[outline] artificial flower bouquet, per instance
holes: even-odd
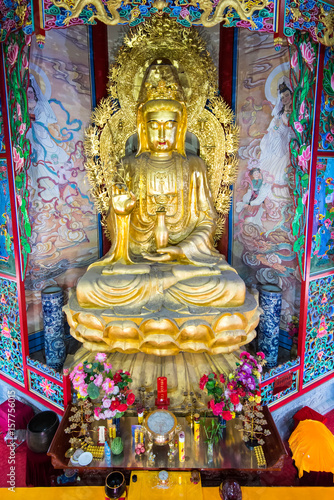
[[[229,379],[230,379],[229,384],[232,397],[236,392],[239,398],[239,402],[243,405],[247,401],[254,402],[257,404],[261,404],[261,392],[259,386],[261,379],[262,368],[265,363],[265,356],[263,352],[258,352],[255,357],[245,351],[240,353],[240,363],[237,363],[237,367],[234,373],[230,374]],[[233,399],[234,403],[236,400],[234,397]]]
[[[208,395],[213,397],[208,404],[208,408],[212,411],[214,415],[222,417],[225,421],[235,418],[236,414],[241,412],[246,401],[255,401],[258,405],[261,401],[261,394],[259,388],[259,384],[261,377],[262,367],[265,362],[265,355],[261,352],[257,353],[255,357],[244,351],[240,355],[240,363],[237,363],[237,367],[235,371],[227,376],[220,374],[218,375],[213,372],[207,375],[205,374],[201,377],[199,385],[201,390],[206,390]]]
[[[129,406],[133,405],[135,401],[135,396],[128,387],[132,381],[130,373],[126,371],[119,370],[112,374],[112,365],[106,362],[108,356],[104,353],[97,353],[93,362],[82,362],[75,366],[70,374],[70,378],[79,398],[85,398],[89,397],[92,400],[98,400],[100,404],[94,408],[94,416],[97,420],[101,419],[118,418],[122,416]]]

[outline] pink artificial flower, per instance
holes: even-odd
[[[112,393],[114,388],[114,381],[109,378],[106,378],[103,384],[102,383],[102,387],[107,395]]]
[[[78,391],[81,397],[86,397],[88,395],[87,388],[87,384],[83,384],[80,386]]]
[[[312,48],[311,43],[310,41],[306,43],[304,41],[300,46],[302,56],[306,63],[310,66],[312,66],[313,63],[315,58],[315,55],[313,47]]]
[[[104,363],[104,370],[107,372],[111,371],[112,367],[113,366],[109,363]]]
[[[241,360],[244,356],[245,357],[248,359],[250,358],[250,354],[247,352],[246,351],[242,351],[240,354],[239,358],[240,357]]]
[[[302,133],[303,131],[303,127],[299,121],[295,121],[297,122],[294,122],[294,126],[297,131],[297,132]]]
[[[76,373],[75,376],[72,381],[74,386],[78,386],[84,383],[84,378],[85,380],[84,374]]]
[[[208,405],[209,409],[211,409],[213,411],[215,407],[215,404],[214,399],[211,399]]]
[[[202,391],[204,389],[206,384],[208,381],[209,380],[207,375],[204,374],[201,378],[200,380],[199,387]]]
[[[235,411],[237,412],[241,412],[243,408],[243,406],[240,402],[239,404],[235,406]]]
[[[97,374],[99,375],[95,378],[94,383],[97,387],[100,387],[101,386],[103,381],[103,377],[102,374]]]
[[[266,359],[265,358],[265,354],[261,351],[259,352],[257,352],[256,355],[260,357],[261,357],[262,360]]]
[[[94,380],[94,376],[91,376],[90,379],[90,381],[93,381]]]
[[[215,404],[213,410],[213,414],[217,416],[222,414],[225,404],[224,402],[220,402]]]
[[[20,155],[18,151],[14,146],[13,148],[13,158],[15,165],[15,169],[16,173],[19,173],[22,169],[24,165],[24,160]]]
[[[309,144],[303,151],[301,155],[298,155],[298,164],[305,170],[307,169],[308,163],[311,157],[311,153],[310,146]]]
[[[13,66],[16,61],[18,54],[18,45],[16,44],[11,44],[8,48],[7,56],[7,60],[10,65]]]
[[[100,409],[99,407],[95,407],[94,410],[94,417],[97,419],[101,418],[100,417]]]
[[[115,416],[114,412],[113,412],[110,410],[105,410],[104,413],[104,418],[107,419],[113,418]]]
[[[75,368],[78,372],[82,372],[83,370],[83,364],[82,362],[78,364]]]
[[[104,398],[103,401],[102,406],[105,408],[110,408],[111,404],[111,400],[108,398]]]
[[[298,53],[296,52],[295,51],[291,58],[291,67],[294,68],[298,65]]]
[[[104,353],[97,353],[95,357],[95,361],[102,363],[106,361],[107,357],[108,356]]]
[[[220,382],[223,384],[225,383],[225,379],[223,374],[220,374],[219,377]]]

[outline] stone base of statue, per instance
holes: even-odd
[[[233,352],[241,346],[250,342],[256,335],[255,329],[258,323],[261,311],[258,306],[258,299],[257,292],[246,292],[246,297],[242,306],[218,308],[213,307],[207,308],[191,307],[185,308],[181,311],[171,311],[163,307],[158,312],[140,311],[137,316],[130,310],[128,316],[123,308],[121,314],[112,309],[98,309],[81,307],[78,303],[75,292],[70,295],[69,303],[64,307],[71,330],[71,335],[83,344],[84,348],[91,351],[133,353],[141,352],[161,356],[175,355],[180,352],[217,354]]]

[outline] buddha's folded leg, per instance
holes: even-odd
[[[90,268],[79,281],[77,287],[77,299],[81,307],[109,308],[126,306],[130,308],[134,306],[138,309],[148,304],[152,296],[158,293],[158,283],[148,274],[140,274],[108,275],[102,274],[102,268]]]
[[[234,271],[224,271],[218,275],[191,278],[181,281],[176,284],[171,286],[166,292],[167,297],[179,303],[190,305],[206,307],[237,307],[243,305],[245,301],[246,289],[243,281]]]

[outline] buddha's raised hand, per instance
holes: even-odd
[[[130,191],[127,188],[124,184],[115,184],[112,189],[112,196],[111,201],[114,211],[118,215],[129,215],[132,211],[135,205],[137,200],[135,195]]]

